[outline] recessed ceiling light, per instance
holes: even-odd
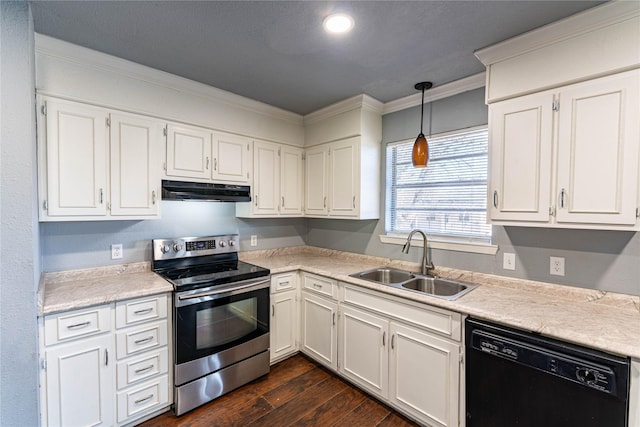
[[[352,29],[354,25],[354,21],[352,17],[346,14],[340,13],[327,16],[323,22],[323,26],[326,31],[330,33],[339,34],[347,33]]]

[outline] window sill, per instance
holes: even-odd
[[[461,252],[494,255],[498,252],[498,246],[486,243],[476,242],[454,241],[447,241],[428,236],[428,245],[430,248]],[[404,245],[408,235],[390,234],[379,235],[380,241],[384,244]],[[419,236],[412,239],[412,246],[423,247],[423,239]]]

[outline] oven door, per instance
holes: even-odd
[[[176,293],[174,297],[175,315],[175,384],[179,385],[208,374],[269,349],[269,295],[270,277],[237,282],[223,287],[205,288]]]

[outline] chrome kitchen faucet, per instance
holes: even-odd
[[[424,241],[422,262],[421,267],[421,274],[428,275],[428,271],[434,269],[433,263],[428,260],[427,249],[427,238],[426,234],[422,231],[418,229],[414,229],[409,233],[407,240],[402,249],[402,253],[408,254],[411,246],[411,240],[413,236],[416,232],[422,235]]]

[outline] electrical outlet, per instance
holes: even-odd
[[[503,269],[508,270],[515,270],[515,265],[516,263],[515,258],[515,254],[513,253],[504,253],[503,256]]]
[[[254,247],[257,246],[257,235],[251,235],[251,239],[250,246]]]
[[[121,244],[112,244],[111,247],[111,259],[119,259],[123,258],[123,245]]]
[[[565,274],[565,259],[562,257],[555,257],[551,256],[550,259],[550,274],[553,275],[564,276]]]

